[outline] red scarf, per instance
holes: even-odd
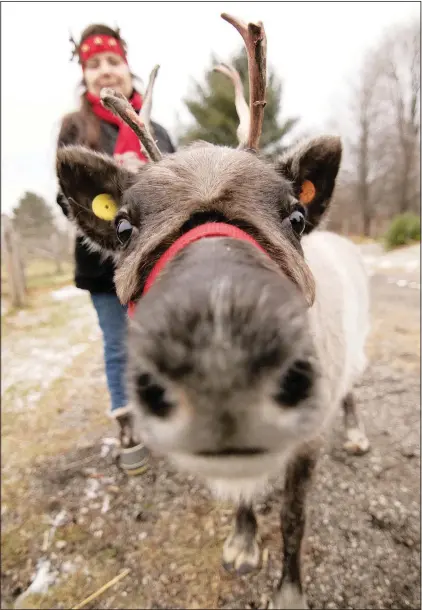
[[[113,154],[122,154],[128,152],[134,152],[142,161],[147,162],[147,158],[141,150],[141,146],[138,137],[125,122],[103,106],[100,98],[87,91],[86,97],[90,104],[95,115],[106,122],[119,126],[119,131]],[[139,93],[135,91],[130,100],[132,106],[138,113],[142,106],[142,99]]]

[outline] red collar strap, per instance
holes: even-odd
[[[267,254],[260,244],[252,237],[242,230],[230,224],[209,222],[194,228],[181,236],[167,249],[155,264],[147,278],[144,287],[142,295],[144,295],[149,291],[157,277],[167,263],[179,253],[185,247],[200,239],[210,237],[226,237],[243,240],[251,243],[263,252]],[[130,301],[128,305],[128,313],[129,317],[133,317],[136,305],[136,301]]]
[[[82,43],[79,49],[79,57],[82,67],[84,68],[86,63],[89,58],[99,53],[110,52],[117,54],[127,63],[126,55],[120,42],[114,37],[104,34],[99,35],[94,35],[86,38]]]

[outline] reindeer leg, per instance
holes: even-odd
[[[293,458],[287,467],[285,485],[285,496],[281,514],[281,530],[283,541],[283,564],[282,575],[276,592],[268,608],[292,610],[308,608],[302,587],[301,568],[301,548],[305,530],[306,518],[306,501],[318,455],[318,445],[308,445]]]
[[[236,514],[233,531],[227,539],[223,548],[223,565],[227,570],[234,569],[240,574],[244,574],[249,572],[258,567],[260,562],[260,551],[257,539],[257,520],[251,505],[240,504]]]
[[[355,398],[350,391],[342,401],[344,413],[344,419],[347,439],[344,445],[345,450],[349,453],[355,455],[361,455],[365,453],[369,450],[370,446],[363,426],[359,419],[357,411]]]

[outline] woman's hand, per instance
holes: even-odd
[[[114,157],[118,164],[126,169],[135,173],[146,163],[140,159],[134,152],[127,152],[122,154],[115,154]]]

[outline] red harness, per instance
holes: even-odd
[[[185,247],[200,239],[210,237],[226,237],[243,240],[251,243],[263,252],[267,254],[260,244],[252,237],[241,229],[229,224],[217,222],[209,222],[196,227],[184,234],[173,243],[163,254],[155,264],[146,280],[142,294],[143,296],[149,291],[157,277],[169,261],[173,258]],[[133,317],[136,305],[136,301],[130,301],[128,305],[128,313],[129,317]]]

